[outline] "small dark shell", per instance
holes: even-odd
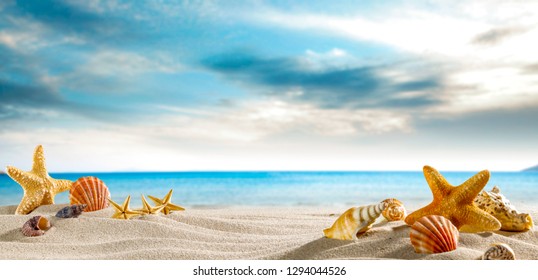
[[[59,211],[57,212],[56,217],[63,218],[77,218],[84,210],[87,206],[86,204],[74,204],[76,205],[67,206],[63,208]]]
[[[36,236],[40,236],[44,234],[46,230],[47,230],[51,227],[50,223],[47,218],[46,218],[42,216],[34,216],[23,225],[21,230],[22,230],[23,235],[31,237]]]

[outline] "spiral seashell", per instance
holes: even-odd
[[[26,222],[24,224],[22,227],[21,232],[22,230],[23,235],[30,237],[36,236],[40,236],[44,234],[46,230],[48,230],[51,226],[49,220],[43,216],[34,216]]]
[[[86,204],[74,204],[74,205],[63,207],[60,211],[59,210],[55,216],[59,218],[77,218],[84,210],[87,206]]]
[[[384,209],[386,204],[383,202],[378,204],[351,208],[342,214],[334,223],[331,228],[324,229],[324,235],[328,238],[343,240],[356,240],[358,236],[367,231],[379,216]]]
[[[110,193],[107,186],[99,179],[95,177],[83,177],[74,182],[70,190],[70,194],[69,198],[71,204],[86,204],[87,206],[84,210],[84,212],[90,212],[100,210],[108,207],[109,203],[107,198],[110,198]]]
[[[402,202],[394,198],[390,198],[382,201],[386,203],[386,207],[385,208],[382,212],[383,217],[384,217],[389,221],[395,221],[404,220],[406,215],[406,210],[404,207]]]
[[[417,220],[411,227],[410,236],[411,242],[415,249],[415,253],[425,253],[429,254],[434,253],[439,253],[451,251],[456,249],[459,235],[458,229],[447,219],[442,216],[434,215],[428,215]]]
[[[516,209],[504,195],[500,193],[500,189],[496,186],[490,191],[483,191],[475,198],[474,203],[476,206],[494,216],[501,224],[501,230],[506,231],[513,231],[517,232],[529,230],[534,227],[532,217],[526,213],[519,213]]]
[[[515,254],[513,250],[507,244],[503,243],[497,243],[490,245],[490,246],[484,253],[481,258],[483,260],[515,260]]]

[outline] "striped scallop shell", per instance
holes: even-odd
[[[406,210],[404,207],[402,202],[394,198],[390,198],[382,201],[386,203],[386,207],[385,208],[382,212],[383,217],[384,217],[389,221],[395,221],[404,220],[404,219],[406,215]]]
[[[417,220],[411,227],[410,236],[411,242],[417,253],[428,253],[426,254],[448,252],[456,249],[459,235],[458,229],[447,219],[442,216],[434,215],[428,215]]]
[[[490,245],[490,246],[484,253],[481,258],[483,260],[515,260],[515,254],[513,250],[507,244],[503,243],[497,243]]]
[[[368,230],[375,221],[381,214],[385,206],[385,203],[378,203],[380,204],[350,208],[339,217],[330,228],[324,229],[324,233],[325,237],[334,239],[345,240],[355,240],[360,235]]]
[[[84,210],[84,212],[90,212],[100,210],[108,207],[109,203],[107,198],[110,198],[110,193],[107,186],[99,179],[95,177],[83,177],[74,182],[70,190],[70,204],[86,204],[87,206]]]
[[[34,216],[26,222],[25,223],[22,227],[21,231],[22,231],[23,235],[30,237],[36,236],[40,236],[44,234],[46,230],[48,230],[51,226],[49,220],[43,216]]]

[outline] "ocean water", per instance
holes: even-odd
[[[156,172],[134,173],[78,173],[50,174],[54,178],[75,180],[85,176],[96,176],[105,182],[111,191],[112,199],[121,203],[127,195],[131,195],[131,206],[136,207],[141,205],[140,198],[142,194],[163,197],[170,188],[174,189],[173,200],[177,204],[188,207],[251,206],[347,206],[371,204],[393,196],[407,204],[415,205],[430,202],[432,196],[422,172],[388,172]],[[509,198],[513,204],[535,204],[538,200],[538,172],[493,172],[485,189],[489,190],[495,185],[499,186],[503,194]],[[0,174],[0,205],[17,205],[23,194],[22,188],[5,174]],[[475,172],[441,172],[452,185],[459,185],[473,175]],[[68,203],[68,193],[64,192],[56,196],[56,203]]]

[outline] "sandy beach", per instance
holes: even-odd
[[[13,215],[16,206],[0,206],[0,259],[450,259],[469,260],[479,258],[489,244],[500,242],[509,244],[515,252],[518,259],[538,259],[538,234],[536,229],[520,233],[500,232],[475,234],[461,233],[457,250],[445,253],[428,255],[415,253],[409,239],[410,228],[403,222],[385,222],[381,216],[373,228],[356,241],[343,241],[326,239],[322,235],[322,230],[331,225],[338,215],[347,209],[326,209],[287,207],[261,208],[202,208],[173,213],[167,216],[161,215],[142,216],[128,220],[117,220],[109,218],[114,212],[111,208],[89,213],[84,213],[77,219],[60,219],[52,216],[65,205],[49,205],[40,207],[28,216]],[[34,215],[45,215],[51,217],[52,228],[41,237],[24,237],[20,229],[24,222]],[[538,213],[535,209],[520,209],[536,218]]]

